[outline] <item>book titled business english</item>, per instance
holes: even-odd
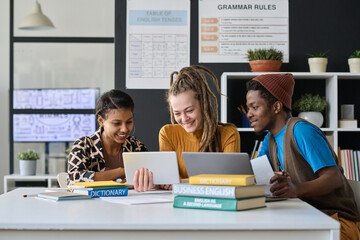
[[[184,183],[180,183],[178,184],[173,184],[173,189],[172,191],[174,195],[189,196],[199,197],[222,198],[227,198],[231,199],[240,198],[260,196],[265,196],[265,185],[236,186],[227,186],[205,185],[192,185]]]
[[[238,199],[213,198],[196,197],[186,196],[175,196],[173,204],[174,208],[178,208],[201,209],[213,210],[232,211],[238,211],[258,208],[265,207],[265,196],[258,197],[254,197]]]
[[[253,175],[231,175],[205,174],[199,174],[201,175],[196,175],[189,177],[189,184],[194,185],[214,185],[233,186],[244,186],[255,185],[255,176]]]

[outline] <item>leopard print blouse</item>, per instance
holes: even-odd
[[[67,169],[68,173],[67,182],[69,184],[73,182],[79,182],[94,181],[95,172],[105,171],[105,162],[102,145],[101,138],[102,129],[100,127],[92,136],[88,137],[82,137],[76,140],[73,145],[68,160]],[[142,143],[133,136],[128,136],[123,146],[123,152],[136,152],[147,151],[147,149],[143,143]]]

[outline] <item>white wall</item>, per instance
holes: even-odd
[[[52,44],[52,49],[47,52],[45,56],[39,54],[36,59],[28,59],[28,63],[24,59],[24,50],[32,52],[36,52],[35,44],[27,43],[16,43],[14,49],[15,64],[14,69],[14,88],[23,88],[46,87],[51,88],[68,87],[99,87],[102,92],[114,88],[114,44],[104,44],[93,47],[88,44],[91,50],[83,51],[84,44],[79,43],[77,48],[59,53],[57,46],[62,44]],[[18,37],[29,36],[62,37],[114,37],[114,17],[115,7],[114,0],[39,0],[43,11],[53,22],[56,29],[48,31],[30,31],[18,30],[17,27],[25,16],[29,14],[35,1],[23,0],[14,0],[14,35]],[[9,60],[9,43],[10,5],[9,0],[0,0],[0,7],[0,112],[2,115],[0,122],[0,131],[3,135],[0,139],[0,151],[2,155],[0,159],[0,194],[3,193],[3,176],[9,174]],[[36,68],[42,73],[36,72],[33,67],[29,74],[24,74],[23,65],[29,63],[41,65],[41,68]],[[67,67],[66,64],[58,65],[56,71],[49,67],[54,61],[58,61],[60,58],[71,67]],[[62,79],[59,80],[59,71],[64,74],[62,76],[69,82],[74,82],[75,77],[78,84],[73,86]],[[41,85],[42,80],[39,76],[47,79],[46,86]],[[93,58],[103,63],[95,65]],[[73,54],[80,51],[81,58]],[[64,44],[69,48],[75,44]],[[50,44],[38,43],[36,44],[44,46]],[[14,171],[18,172],[16,161]],[[95,80],[90,81],[89,73]],[[75,59],[77,64],[69,64]],[[26,75],[25,82],[21,78]],[[56,82],[51,86],[52,79]]]
[[[0,112],[2,116],[0,119],[0,132],[2,133],[0,139],[0,152],[2,153],[0,159],[0,193],[3,193],[3,176],[9,173],[9,93],[9,31],[9,27],[10,21],[9,12],[10,6],[9,1],[5,0],[6,1],[0,1],[0,104]]]

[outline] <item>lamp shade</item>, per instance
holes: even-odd
[[[40,4],[36,1],[30,14],[26,17],[24,19],[21,24],[20,23],[19,29],[26,30],[46,30],[55,28],[53,24],[49,18],[45,15],[42,12]]]

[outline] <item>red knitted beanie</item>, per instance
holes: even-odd
[[[291,110],[291,101],[293,93],[295,82],[293,75],[289,73],[285,73],[287,74],[268,74],[260,75],[252,79],[253,80],[257,81],[266,89],[277,99],[281,102],[282,102],[284,106]]]

